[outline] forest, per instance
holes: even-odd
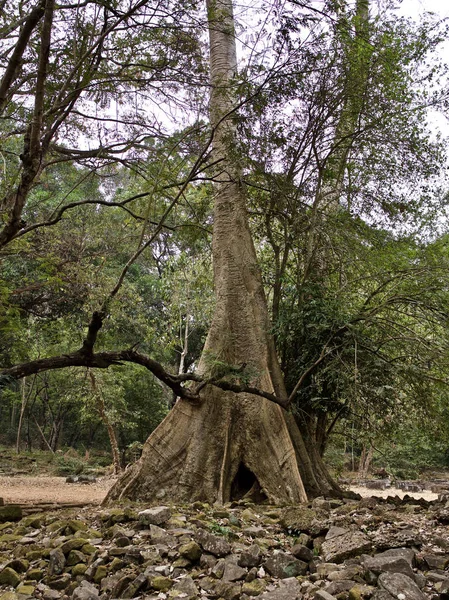
[[[184,1],[126,0],[0,0],[0,444],[24,452],[68,449],[107,453],[117,473],[142,449],[142,458],[121,476],[107,498],[165,498],[225,502],[248,493],[274,501],[300,502],[323,493],[340,494],[336,476],[349,469],[366,475],[374,465],[403,478],[414,478],[422,469],[449,467],[449,270],[447,133],[442,125],[448,113],[448,69],[439,50],[448,38],[447,24],[429,13],[419,23],[398,15],[396,1],[332,0],[234,3],[230,0]]]

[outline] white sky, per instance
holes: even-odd
[[[442,18],[449,17],[449,4],[448,0],[403,0],[399,12],[402,14],[413,17],[424,12],[434,12],[440,15]]]

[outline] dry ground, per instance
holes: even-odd
[[[95,483],[85,484],[72,484],[66,483],[64,477],[53,477],[43,476],[39,477],[17,476],[0,476],[0,497],[7,503],[31,504],[52,502],[57,503],[90,503],[99,504],[103,499],[114,481],[114,479],[105,477],[100,479]]]
[[[17,476],[0,476],[0,498],[3,498],[5,503],[31,504],[52,502],[57,503],[87,503],[100,504],[114,481],[113,477],[105,477],[98,479],[96,483],[88,484],[67,484],[64,477],[53,477],[43,476],[39,477]],[[361,487],[351,487],[352,490],[364,496],[377,496],[386,497],[390,495],[403,497],[405,492],[395,488],[384,490],[372,490]],[[427,491],[419,493],[409,493],[410,496],[417,498],[423,497],[427,500],[436,500],[438,495]]]

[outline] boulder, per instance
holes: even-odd
[[[272,576],[281,579],[295,577],[303,575],[307,572],[307,564],[304,562],[297,559],[290,554],[280,552],[273,555],[266,561],[263,564],[264,569]]]
[[[228,542],[224,539],[218,536],[216,536],[208,532],[203,529],[199,529],[196,533],[195,538],[197,542],[205,551],[210,553],[217,557],[223,557],[228,555],[231,551],[231,547]]]
[[[379,577],[378,581],[379,587],[398,600],[425,600],[426,596],[421,591],[415,582],[409,577],[401,573],[382,573]]]
[[[141,523],[145,525],[160,525],[168,521],[171,517],[171,511],[169,507],[163,506],[143,510],[138,513],[138,518]]]
[[[19,521],[23,518],[22,510],[21,506],[16,504],[10,504],[6,505],[0,506],[0,523],[9,522]]]
[[[330,562],[341,563],[345,560],[352,557],[359,556],[364,553],[370,552],[372,548],[371,540],[363,533],[359,531],[347,531],[349,532],[325,540],[320,548],[325,561]]]

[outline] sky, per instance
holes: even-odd
[[[434,12],[440,15],[442,18],[449,17],[449,4],[448,0],[403,0],[399,12],[405,15],[414,17],[423,12]]]

